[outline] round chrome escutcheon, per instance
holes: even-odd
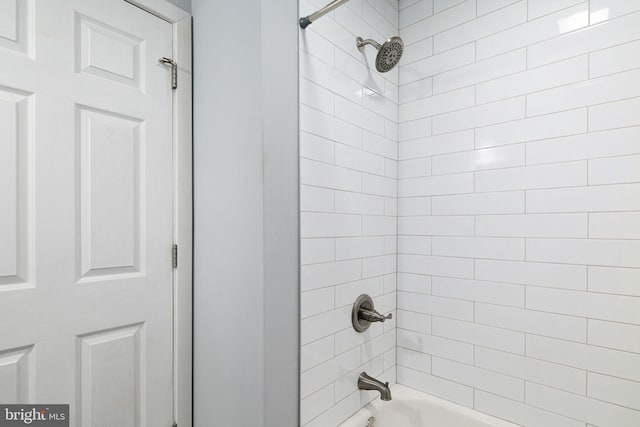
[[[355,330],[360,333],[365,331],[370,327],[370,322],[366,320],[359,317],[359,312],[361,308],[371,310],[374,308],[373,299],[368,295],[364,294],[359,296],[353,306],[352,311],[352,324]]]

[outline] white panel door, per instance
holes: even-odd
[[[0,0],[0,403],[70,403],[73,427],[169,427],[173,421],[172,376],[172,321],[173,287],[171,259],[172,231],[172,101],[170,70],[157,62],[159,58],[172,56],[172,25],[120,0]]]

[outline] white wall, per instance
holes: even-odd
[[[186,11],[191,12],[191,0],[167,0],[170,2]]]
[[[397,205],[397,70],[385,75],[377,74],[374,66],[375,50],[370,48],[365,56],[356,49],[356,35],[382,41],[397,34],[397,2],[353,0],[333,13],[324,17],[300,33],[300,104],[302,274],[301,423],[306,426],[335,426],[373,398],[376,394],[359,392],[356,387],[358,374],[363,370],[385,381],[395,383],[395,320],[373,325],[365,334],[356,334],[351,325],[351,307],[359,294],[368,293],[373,297],[380,312],[395,312],[395,293]],[[301,15],[306,15],[325,5],[325,0],[299,3]]]
[[[194,423],[196,427],[209,426],[214,418],[222,425],[262,425],[264,395],[263,344],[263,208],[261,94],[261,46],[254,41],[260,37],[260,0],[237,2],[214,2],[203,0],[193,2],[194,31],[194,307]],[[224,64],[217,53],[221,45],[215,42],[221,34],[236,37],[234,49],[225,49]],[[244,24],[241,29],[237,24],[241,20]]]
[[[626,0],[558,1],[400,0],[400,31],[407,45],[400,73],[398,328],[397,381],[525,426],[602,427],[640,426],[640,113],[640,3]]]
[[[217,2],[197,0],[193,2],[194,30],[194,379],[194,426],[199,427],[219,426],[294,427],[298,424],[299,273],[297,105],[297,5],[287,0],[250,0],[239,2]],[[276,47],[285,60],[272,53],[266,41],[283,39]],[[277,88],[277,97],[271,92]]]
[[[261,0],[262,27],[261,31],[263,92],[262,99],[263,119],[264,209],[264,278],[265,282],[264,305],[264,330],[265,404],[264,427],[298,427],[299,423],[300,269],[299,192],[299,174],[298,69],[298,4],[289,0]]]

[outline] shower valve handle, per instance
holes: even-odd
[[[358,315],[360,319],[363,319],[369,322],[384,322],[389,319],[392,319],[392,313],[385,316],[376,311],[372,309],[360,308]]]
[[[352,308],[351,316],[352,324],[355,330],[360,333],[366,331],[372,322],[384,322],[389,319],[392,319],[392,314],[384,315],[375,310],[373,298],[366,294],[361,294],[356,300]]]

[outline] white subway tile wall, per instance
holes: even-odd
[[[431,135],[430,120],[400,130],[398,124],[398,68],[384,75],[375,72],[375,49],[368,47],[364,55],[356,49],[356,36],[382,41],[398,33],[398,0],[352,0],[344,6],[319,20],[300,33],[300,117],[302,274],[301,315],[301,421],[304,426],[335,427],[374,398],[376,393],[358,391],[356,386],[358,374],[363,370],[392,384],[396,382],[396,287],[398,187],[398,136],[400,131],[407,139]],[[357,297],[365,293],[372,296],[379,311],[393,314],[394,319],[383,324],[375,324],[363,334],[356,333],[351,326],[351,307]],[[324,6],[327,0],[300,0],[300,14],[308,14]],[[430,242],[411,242],[408,248],[428,247]],[[410,14],[420,20],[419,13],[431,15],[432,10],[417,10]]]
[[[357,375],[364,370],[391,383],[398,382],[526,427],[639,427],[640,418],[640,2],[626,0],[353,0],[300,32],[300,116],[302,276],[301,421],[304,427],[336,427],[377,395],[356,390]],[[373,48],[362,54],[355,47],[355,36],[384,40],[399,33],[406,43],[401,65],[388,74],[375,73]],[[350,326],[351,304],[362,292],[372,295],[380,312],[393,312],[394,319],[357,335]],[[329,0],[299,0],[301,15],[322,8]]]
[[[397,367],[398,382],[528,427],[640,427],[640,2],[624,0],[400,0],[399,26],[406,43],[406,54],[400,66],[398,196]]]

